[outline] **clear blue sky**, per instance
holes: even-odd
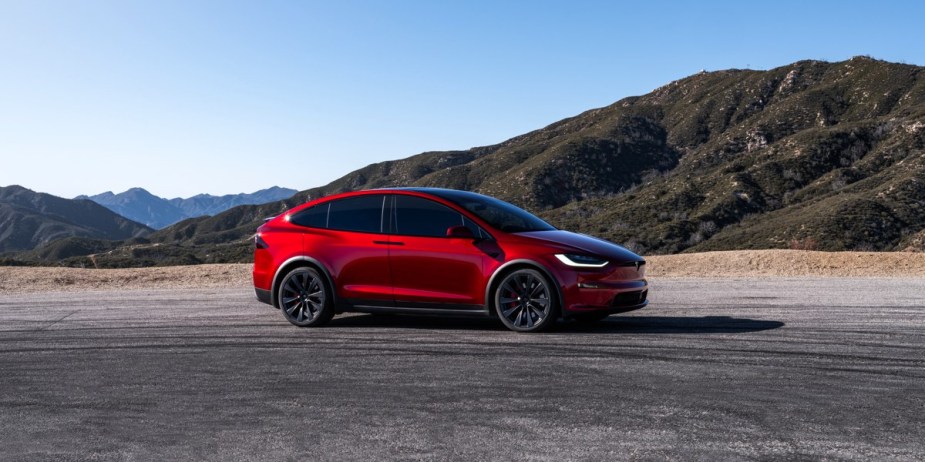
[[[363,165],[432,150],[462,149],[495,143],[627,96],[638,95],[703,69],[772,68],[802,59],[842,60],[858,54],[921,65],[925,64],[925,7],[922,2],[746,2],[645,2],[352,1],[78,1],[0,0],[0,185],[16,184],[66,197],[140,186],[165,197],[252,191],[273,185],[303,189],[324,184]]]

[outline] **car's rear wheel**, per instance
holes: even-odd
[[[333,317],[334,311],[331,301],[331,297],[322,276],[314,269],[306,267],[301,267],[293,270],[286,275],[280,284],[277,294],[278,303],[285,318],[292,324],[302,327],[311,327],[323,325]]]
[[[543,330],[555,323],[558,312],[558,304],[551,285],[548,279],[538,271],[532,269],[524,268],[512,272],[506,275],[497,286],[494,295],[495,306],[498,316],[507,328],[520,332],[535,332]]]

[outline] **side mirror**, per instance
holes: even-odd
[[[475,239],[475,236],[472,231],[468,227],[464,226],[454,226],[448,228],[446,232],[446,236],[452,238],[471,239]]]

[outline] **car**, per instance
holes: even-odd
[[[301,327],[322,326],[338,313],[351,312],[495,317],[514,332],[535,332],[547,329],[561,319],[592,321],[647,306],[646,260],[625,248],[599,238],[558,229],[530,213],[504,201],[472,192],[434,188],[392,188],[341,193],[313,200],[266,221],[255,233],[253,280],[257,299],[280,309],[288,322]]]

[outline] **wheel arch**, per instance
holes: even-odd
[[[298,256],[289,259],[279,266],[274,275],[271,287],[271,302],[274,307],[279,308],[279,304],[276,295],[278,287],[283,277],[291,271],[300,267],[308,267],[316,270],[321,274],[331,294],[332,303],[336,306],[337,300],[336,290],[330,273],[326,267],[319,261],[311,257],[305,256]]]
[[[559,312],[558,316],[561,317],[564,310],[564,301],[561,287],[559,282],[552,272],[539,262],[528,259],[517,259],[505,263],[495,270],[489,280],[485,290],[485,303],[486,309],[492,317],[497,317],[497,312],[493,304],[493,293],[496,287],[502,280],[504,276],[516,270],[525,268],[537,270],[549,280],[559,304]]]

